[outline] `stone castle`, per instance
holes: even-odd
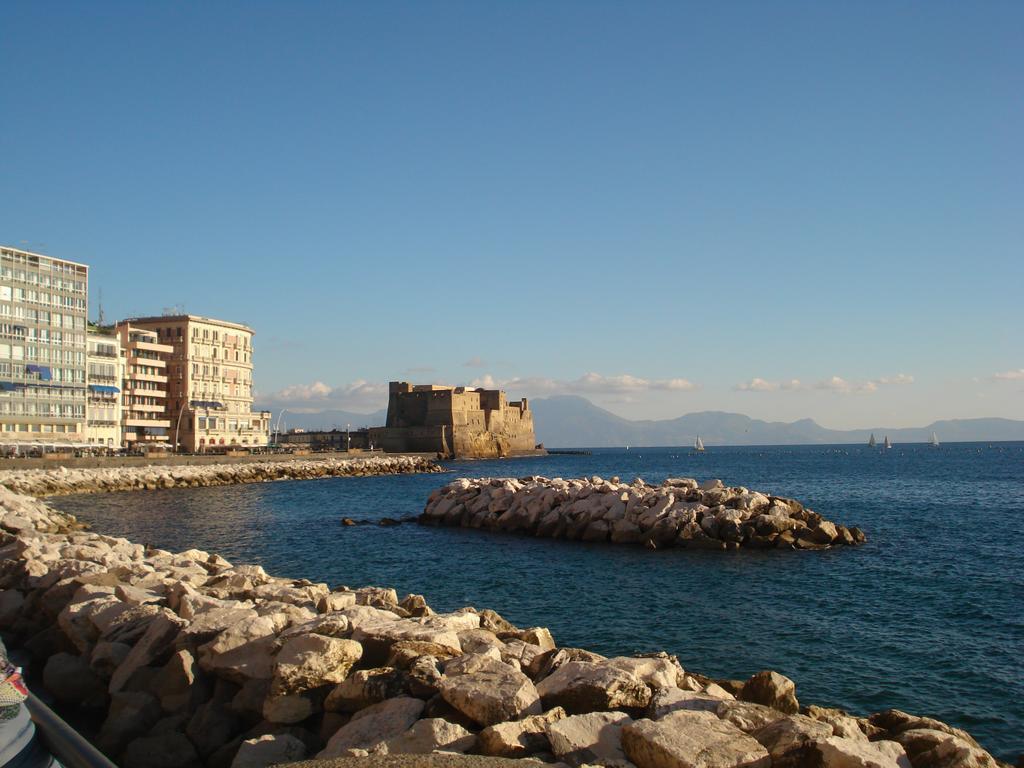
[[[533,418],[526,399],[510,402],[502,390],[430,385],[414,385],[407,382],[391,382],[389,386],[389,401],[386,427],[369,429],[372,444],[388,452],[432,452],[460,458],[491,458],[530,453],[535,449]]]

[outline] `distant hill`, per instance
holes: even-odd
[[[926,442],[934,430],[942,442],[1024,440],[1024,421],[996,418],[960,419],[938,421],[924,427],[899,429],[880,426],[854,430],[832,430],[821,426],[810,418],[791,422],[767,422],[739,414],[717,411],[698,412],[667,420],[628,420],[601,408],[583,397],[567,395],[531,400],[537,439],[548,447],[690,446],[699,434],[706,445],[780,445],[866,443],[872,432],[880,443],[886,434],[895,443]],[[281,429],[345,429],[348,424],[353,428],[385,425],[387,412],[384,408],[369,414],[332,410],[310,413],[286,412],[281,421]],[[271,427],[275,426],[278,411],[274,411]]]
[[[667,420],[627,420],[597,406],[584,398],[569,395],[530,400],[538,439],[548,447],[680,446],[691,445],[699,433],[705,445],[783,445],[856,443],[866,442],[873,432],[880,443],[885,434],[895,443],[926,442],[933,431],[945,442],[1024,440],[1024,421],[996,418],[960,419],[938,421],[920,428],[890,428],[881,426],[855,430],[832,430],[821,426],[811,419],[788,422],[768,422],[733,413],[714,411],[698,412]]]

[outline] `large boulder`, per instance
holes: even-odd
[[[348,723],[337,730],[330,738],[325,748],[317,755],[318,759],[344,756],[352,749],[367,749],[407,731],[420,716],[425,706],[423,701],[410,697],[396,697],[371,706],[357,712]]]
[[[231,740],[241,729],[239,717],[226,705],[212,698],[198,708],[187,724],[185,732],[203,758],[206,758],[224,744]]]
[[[726,700],[719,703],[714,711],[721,718],[749,734],[761,728],[786,716],[785,714],[773,708],[758,704],[734,700]]]
[[[457,631],[453,629],[432,627],[407,619],[384,620],[353,621],[352,639],[360,643],[364,649],[364,658],[367,664],[379,665],[385,663],[390,654],[392,646],[401,641],[417,641],[435,644],[453,655],[461,654],[462,650]],[[344,611],[352,618],[352,613],[355,609],[350,608]]]
[[[651,689],[633,673],[604,663],[574,661],[565,663],[538,684],[537,690],[546,709],[561,705],[569,714],[581,714],[589,712],[616,709],[635,709],[648,706],[651,698]]]
[[[266,734],[259,737],[243,741],[239,747],[231,764],[230,768],[264,768],[268,766],[293,762],[303,759],[307,754],[306,745],[298,738],[290,734]]]
[[[389,754],[427,754],[440,751],[447,752],[464,753],[474,748],[478,737],[462,726],[440,718],[427,718],[416,721],[406,732],[385,741],[384,746]]]
[[[122,689],[135,671],[158,658],[171,648],[182,627],[188,624],[168,610],[163,608],[163,612],[153,617],[143,635],[135,644],[123,662],[117,667],[109,683],[109,692],[114,693]]]
[[[527,676],[508,665],[485,656],[462,657],[479,659],[460,674],[449,664],[439,685],[441,695],[446,702],[481,726],[487,726],[542,712],[538,691]]]
[[[667,654],[660,653],[650,655],[631,657],[614,657],[607,660],[604,664],[630,673],[653,689],[665,689],[679,686],[685,677],[685,673],[676,658]]]
[[[295,636],[287,641],[277,654],[274,664],[272,694],[290,694],[299,693],[325,685],[339,683],[346,678],[353,665],[362,656],[362,648],[359,643],[349,640],[313,634]]]
[[[685,690],[678,688],[665,688],[655,692],[648,707],[651,719],[658,720],[675,711],[706,711],[715,713],[723,699],[698,691]]]
[[[172,731],[147,735],[134,740],[127,745],[119,765],[123,768],[202,768],[202,763],[191,741],[183,733]]]
[[[762,727],[751,734],[759,743],[767,749],[772,759],[773,766],[801,766],[807,764],[812,750],[810,744],[815,740],[829,737],[833,735],[832,725],[803,716],[796,715],[785,717]]]
[[[327,711],[346,712],[354,712],[381,701],[398,696],[406,691],[409,674],[389,667],[354,671],[329,693],[324,703],[324,707]]]
[[[622,732],[622,742],[625,755],[639,768],[771,768],[771,757],[762,745],[739,729],[708,712],[692,711],[677,711],[658,721],[641,720],[626,726]]]
[[[120,692],[113,694],[107,716],[96,738],[96,746],[107,755],[115,759],[129,742],[147,733],[161,717],[162,713],[159,703],[155,697],[148,693],[134,692]]]
[[[625,761],[621,740],[622,728],[633,722],[629,716],[620,712],[594,712],[557,719],[547,725],[547,733],[552,752],[563,761],[571,765],[595,764],[606,765]]]
[[[268,722],[278,724],[293,724],[298,723],[321,711],[321,697],[313,691],[289,694],[285,693],[280,694],[270,693],[262,703],[262,716]]]
[[[199,663],[203,669],[239,683],[255,678],[271,678],[273,673],[274,654],[276,650],[276,635],[285,624],[277,615],[262,616],[252,615],[225,629],[213,639],[199,648]]]
[[[159,699],[164,712],[169,713],[194,710],[210,694],[210,688],[191,653],[186,650],[181,650],[173,654],[155,677],[152,691]]]
[[[904,749],[914,768],[997,768],[998,763],[992,756],[979,747],[968,742],[956,735],[943,731],[931,729],[910,729],[898,733],[894,738]]]
[[[882,740],[873,742],[832,736],[813,742],[812,748],[816,755],[820,768],[911,768],[912,765],[902,746],[894,741]]]
[[[518,758],[541,752],[550,751],[550,744],[547,732],[547,725],[566,717],[565,711],[560,707],[556,707],[540,715],[530,716],[519,720],[500,723],[486,727],[479,733],[479,752],[485,755],[499,757]]]
[[[744,685],[738,697],[742,700],[771,707],[787,714],[797,714],[800,708],[796,695],[795,683],[790,679],[776,672],[769,670],[764,670],[751,677]]]
[[[106,694],[106,686],[84,658],[63,652],[50,657],[47,661],[43,670],[43,683],[47,691],[62,703],[89,706],[105,706]]]

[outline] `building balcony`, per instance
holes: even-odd
[[[129,403],[125,405],[130,411],[144,413],[163,413],[165,410],[165,404],[133,403]]]
[[[172,346],[153,342],[137,340],[130,340],[127,345],[127,349],[131,351],[135,350],[153,352],[163,354],[169,354],[174,351]]]
[[[130,355],[127,360],[129,366],[135,365],[156,368],[166,368],[166,360],[155,356],[148,357],[144,356]]]
[[[124,388],[125,394],[130,394],[136,396],[144,396],[162,398],[167,398],[167,391],[162,389],[156,390],[138,386],[138,383],[129,382]]]
[[[148,418],[134,414],[130,414],[124,421],[125,425],[130,427],[147,428],[160,428],[169,429],[171,425],[169,419],[164,419]]]
[[[132,372],[132,373],[127,374],[128,382],[127,386],[131,387],[133,382],[140,381],[164,384],[168,383],[168,376],[164,375],[154,374],[136,373]]]

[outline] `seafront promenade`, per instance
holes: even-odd
[[[894,710],[853,714],[799,702],[795,682],[768,670],[743,681],[709,679],[659,652],[608,658],[582,648],[560,647],[545,627],[515,627],[494,611],[468,607],[439,615],[416,593],[401,597],[388,587],[352,587],[273,577],[258,566],[232,563],[217,554],[193,549],[176,553],[81,529],[78,521],[32,496],[0,487],[0,628],[25,655],[48,695],[67,712],[86,713],[100,726],[87,735],[123,768],[269,765],[306,758],[442,752],[472,753],[566,764],[679,768],[685,766],[960,767],[1000,765],[967,733],[932,719]]]

